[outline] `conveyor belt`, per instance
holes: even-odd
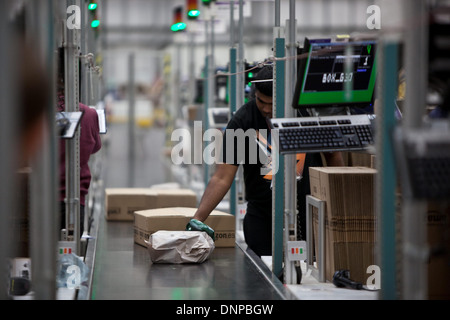
[[[133,238],[133,222],[109,222],[100,216],[92,283],[91,298],[96,300],[109,299],[183,300],[227,300],[270,300],[291,299],[289,293],[276,278],[272,277],[268,269],[258,263],[259,258],[253,259],[252,252],[245,252],[245,248],[237,245],[233,248],[216,248],[207,261],[201,264],[192,265],[188,264],[177,265],[171,264],[152,264],[146,248],[134,243]]]

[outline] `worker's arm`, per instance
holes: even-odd
[[[198,208],[193,218],[203,222],[216,207],[220,202],[226,194],[231,186],[238,168],[238,166],[227,164],[218,164],[216,171],[212,177],[206,188],[201,200]]]
[[[329,153],[324,153],[324,154],[326,161],[326,165],[329,166],[344,166],[344,162],[343,157],[341,152],[327,152]]]

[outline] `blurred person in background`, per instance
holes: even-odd
[[[99,130],[99,122],[98,115],[95,109],[89,107],[79,102],[79,109],[83,114],[79,127],[80,133],[80,197],[80,236],[82,236],[84,229],[84,217],[85,201],[89,188],[91,180],[91,174],[88,162],[91,155],[99,151],[102,145]],[[57,111],[61,112],[65,111],[65,90],[71,90],[65,86],[64,52],[64,48],[58,48],[58,55],[57,90]],[[65,221],[66,175],[65,139],[60,139],[60,155],[59,159],[60,163],[60,197],[61,219],[61,229],[65,229]]]

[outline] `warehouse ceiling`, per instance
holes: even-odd
[[[163,49],[179,40],[180,36],[171,31],[170,27],[173,21],[173,11],[175,7],[180,6],[186,7],[186,0],[102,0],[102,43],[107,48],[135,46],[152,49]],[[367,31],[365,26],[367,5],[373,4],[373,0],[296,0],[295,7],[295,15],[299,32],[306,34],[328,34],[332,29],[335,33],[358,31]],[[246,45],[272,45],[273,35],[273,28],[275,24],[275,0],[243,0],[244,31],[243,40]],[[211,15],[214,15],[214,40],[216,44],[230,44],[230,1],[218,1],[208,10],[200,3],[201,15],[197,21],[188,23],[188,29],[185,33],[185,38],[189,39],[186,34],[195,34],[197,43],[205,41],[205,20],[211,21]],[[290,0],[280,0],[281,13],[280,24],[283,26],[289,17]],[[234,21],[235,39],[238,39],[239,0],[235,0]]]
[[[103,44],[107,47],[119,47],[136,46],[154,49],[162,49],[173,43],[177,35],[169,29],[173,20],[173,9],[178,6],[185,6],[185,0],[129,0],[125,1],[119,0],[103,0],[102,21]],[[244,19],[246,44],[271,43],[273,23],[273,0],[244,1]],[[230,6],[229,1],[217,1],[213,9],[207,9],[201,4],[202,14],[196,22],[189,22],[187,32],[194,32],[196,36],[204,40],[205,34],[205,18],[209,22],[211,18],[210,12],[214,12],[215,40],[216,44],[228,44],[230,40]],[[235,31],[237,27],[237,23],[239,18],[237,9],[239,1],[235,1]],[[258,2],[258,6],[253,5]]]

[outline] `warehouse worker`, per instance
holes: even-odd
[[[245,143],[245,158],[243,162],[243,169],[246,199],[248,204],[243,226],[245,239],[249,248],[259,256],[266,255],[272,255],[272,205],[271,174],[262,174],[261,168],[268,163],[263,163],[258,159],[257,163],[245,161],[253,150],[249,150],[249,143]],[[272,65],[266,65],[258,72],[254,86],[254,99],[242,106],[233,116],[229,122],[226,129],[233,130],[241,129],[245,132],[252,129],[256,132],[270,132],[266,119],[272,117],[273,69]],[[193,219],[203,222],[216,207],[227,193],[232,184],[239,165],[236,156],[237,152],[234,152],[235,158],[230,161],[226,156],[226,152],[236,148],[234,141],[227,141],[225,133],[223,141],[223,150],[222,163],[217,164],[216,171],[207,186]],[[302,240],[306,239],[306,215],[305,211],[306,203],[305,195],[310,194],[308,167],[313,166],[323,166],[320,153],[298,155],[297,170],[298,181],[297,186],[299,217],[301,227],[299,236]],[[341,153],[325,153],[324,155],[328,166],[344,166]],[[270,155],[270,138],[256,137],[259,146],[263,145]]]
[[[85,201],[89,188],[91,180],[91,174],[89,166],[89,160],[91,155],[99,151],[102,145],[100,137],[100,133],[98,115],[95,109],[89,107],[79,102],[79,110],[83,112],[79,128],[80,132],[79,162],[80,168],[80,236],[82,236],[84,229],[84,215]],[[60,139],[60,153],[59,157],[60,161],[60,188],[61,228],[65,228],[65,215],[66,182],[65,139]],[[59,48],[58,55],[58,60],[57,95],[57,111],[61,112],[65,110],[65,90],[72,90],[66,87],[64,83],[65,79],[64,62],[64,52],[63,48]]]

